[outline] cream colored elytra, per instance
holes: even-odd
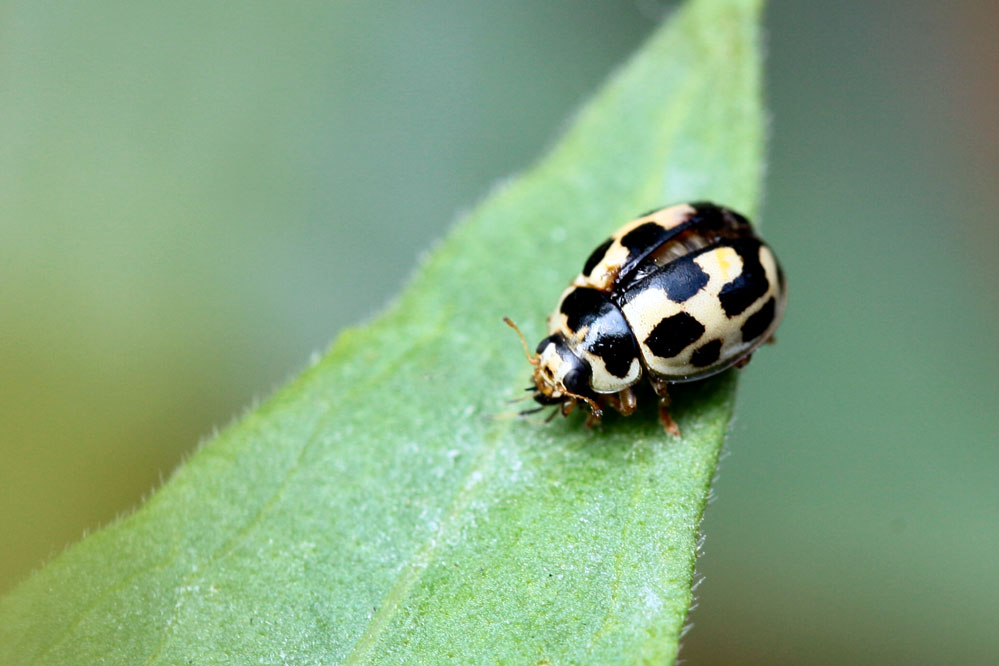
[[[621,227],[593,251],[548,318],[548,335],[531,355],[524,342],[529,361],[536,367],[532,377],[536,400],[543,405],[558,405],[565,416],[581,401],[589,405],[592,413],[589,423],[599,420],[604,406],[611,406],[626,415],[634,411],[636,400],[633,387],[645,376],[660,398],[660,418],[669,433],[679,432],[668,412],[667,384],[701,379],[747,362],[755,349],[772,338],[786,307],[786,285],[774,253],[756,235],[745,217],[728,209],[704,202],[667,207],[642,216]]]

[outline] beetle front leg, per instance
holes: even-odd
[[[669,413],[669,407],[670,403],[668,393],[668,383],[658,379],[650,378],[650,382],[655,392],[659,399],[659,419],[666,432],[674,436],[679,437],[680,433],[678,426]]]
[[[602,395],[596,400],[589,398],[584,398],[590,408],[591,412],[586,420],[585,425],[589,428],[596,427],[602,423],[604,397]]]

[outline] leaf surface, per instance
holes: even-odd
[[[609,416],[601,430],[587,430],[578,415],[551,423],[516,418],[506,400],[522,394],[529,372],[516,339],[500,319],[509,314],[535,341],[543,336],[545,316],[593,247],[622,223],[651,207],[706,198],[755,214],[762,170],[763,128],[759,86],[758,1],[696,0],[682,7],[580,112],[554,151],[523,175],[495,189],[425,261],[402,296],[371,324],[345,331],[321,361],[199,450],[140,510],[74,546],[0,601],[0,664],[102,663],[421,663],[600,664],[668,663],[674,660],[690,601],[700,519],[734,402],[734,374],[675,390],[673,412],[684,434],[681,440],[664,436],[649,398],[630,419]]]

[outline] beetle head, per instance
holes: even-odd
[[[536,387],[534,399],[541,404],[556,404],[564,401],[568,398],[580,398],[589,392],[589,380],[591,369],[587,363],[572,352],[565,339],[559,332],[543,339],[536,349],[537,362],[532,378]]]
[[[587,403],[595,415],[599,416],[601,412],[599,405],[594,401],[589,384],[592,371],[588,363],[573,353],[562,334],[556,333],[545,338],[539,344],[534,355],[530,354],[524,336],[509,318],[504,317],[504,321],[517,332],[521,339],[528,360],[534,367],[532,378],[535,390],[533,397],[535,401],[544,406],[561,404],[563,415],[568,413],[577,400]]]

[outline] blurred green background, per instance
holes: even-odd
[[[478,3],[213,2],[0,3],[0,593],[91,529],[132,508],[205,437],[292,375],[342,327],[371,316],[398,290],[419,258],[497,180],[527,165],[550,145],[570,113],[651,31],[666,5],[651,0]],[[989,0],[849,2],[772,2],[767,13],[767,76],[772,135],[763,222],[791,280],[791,306],[779,340],[744,372],[737,416],[707,518],[699,602],[681,657],[695,664],[994,663],[999,660],[999,408],[997,401],[999,146],[999,6]]]

